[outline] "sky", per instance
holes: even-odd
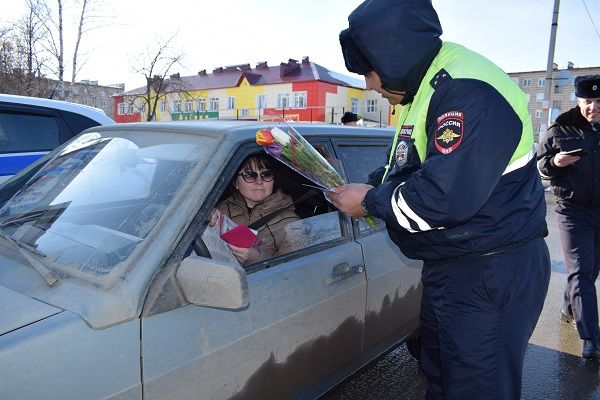
[[[348,26],[347,17],[362,1],[356,0],[170,0],[87,0],[94,2],[93,13],[97,27],[85,33],[81,42],[80,59],[85,62],[77,76],[77,80],[94,80],[103,85],[125,83],[127,91],[144,85],[144,76],[134,71],[148,54],[155,54],[159,43],[166,43],[170,38],[171,55],[183,55],[183,63],[172,68],[171,73],[179,72],[182,76],[193,75],[205,68],[209,73],[216,67],[249,63],[254,67],[258,61],[267,61],[269,65],[277,65],[290,59],[300,60],[307,55],[311,61],[334,71],[359,78],[345,70],[338,39],[339,32]],[[546,70],[554,0],[433,0],[443,28],[442,40],[459,43],[489,58],[507,72]],[[577,67],[600,66],[600,0],[563,0],[560,5],[554,61],[562,70],[570,60]],[[77,0],[63,0],[65,7],[66,57],[71,59],[76,31],[75,14]],[[25,0],[1,0],[0,26],[9,26],[25,13]],[[71,66],[66,76],[70,79]],[[56,0],[46,0],[53,5]]]

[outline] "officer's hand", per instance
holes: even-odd
[[[572,155],[565,154],[564,152],[560,152],[555,155],[553,161],[554,165],[558,167],[565,167],[570,165],[576,162],[577,161],[581,158],[580,156]]]
[[[370,185],[354,183],[340,186],[333,189],[327,195],[334,205],[341,211],[351,217],[355,218],[364,217],[366,214],[360,205],[367,191],[374,187]]]

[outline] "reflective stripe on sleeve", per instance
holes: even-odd
[[[394,191],[391,200],[391,206],[399,224],[404,228],[410,232],[413,233],[421,231],[426,231],[434,229],[415,213],[407,204],[403,197],[400,189],[403,184],[400,184]],[[410,224],[409,219],[415,223],[418,226],[418,230],[413,229]]]

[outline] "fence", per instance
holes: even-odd
[[[340,106],[333,106],[329,107],[321,106],[312,106],[303,108],[243,108],[223,109],[208,111],[197,111],[175,112],[170,113],[170,119],[174,121],[185,120],[220,119],[224,119],[270,121],[282,119],[290,121],[315,123],[313,122],[340,124],[342,115],[350,109]],[[389,125],[389,114],[387,109],[383,110],[380,106],[378,109],[368,113],[357,113],[363,120],[366,125],[383,127]]]

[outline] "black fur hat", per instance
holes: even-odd
[[[574,82],[575,88],[575,93],[577,97],[582,98],[600,98],[600,75],[585,75],[576,77]]]

